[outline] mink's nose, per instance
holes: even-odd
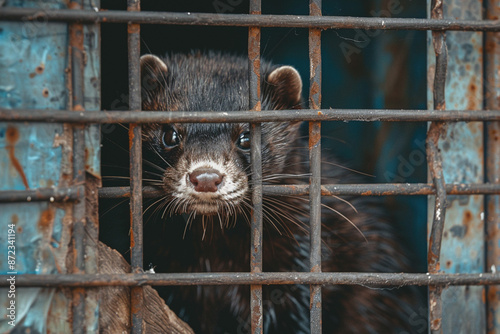
[[[210,168],[198,168],[188,175],[188,178],[194,187],[195,191],[200,192],[215,192],[218,190],[218,186],[222,183],[223,177],[216,169]]]

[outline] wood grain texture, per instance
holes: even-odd
[[[100,333],[128,333],[130,330],[130,288],[126,287],[105,287],[100,289],[100,321],[99,325],[100,329]],[[155,290],[150,286],[144,286],[144,319],[145,323],[144,332],[150,334],[194,334],[193,330],[184,322],[175,315],[165,303]],[[118,273],[126,273],[130,272],[130,266],[118,252],[99,242],[99,273],[103,274]]]

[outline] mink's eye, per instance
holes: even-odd
[[[164,130],[162,141],[166,149],[171,149],[175,147],[180,144],[180,139],[178,134],[173,127],[169,127]]]
[[[240,134],[239,139],[238,137],[237,146],[241,149],[247,151],[250,149],[250,132],[247,131]]]

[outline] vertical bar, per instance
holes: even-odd
[[[310,182],[310,272],[321,272],[321,122],[309,122],[309,148],[310,170],[311,173]],[[309,29],[310,82],[309,105],[310,109],[321,109],[321,29]],[[322,333],[322,306],[321,285],[310,285],[310,325],[311,333]],[[322,16],[321,9],[322,5],[321,0],[310,0],[310,16]]]
[[[100,168],[101,163],[100,158],[100,126],[96,124],[86,124],[85,129],[85,197],[86,209],[85,232],[85,274],[99,274],[99,250],[96,244],[99,238],[98,189],[102,186]],[[100,99],[100,54],[100,25],[96,24],[85,24],[83,28],[84,34],[85,63],[84,74],[84,98],[86,111],[97,111],[101,110]],[[99,316],[100,288],[86,288],[85,309],[85,319],[88,331],[95,332],[100,332],[99,325]],[[100,7],[100,0],[83,1],[83,10],[89,10],[98,11]]]
[[[484,273],[485,257],[484,195],[473,195],[467,197],[448,196],[446,204],[446,221],[443,228],[440,252],[435,268],[441,273]],[[479,32],[464,32],[448,31],[446,34],[447,56],[448,73],[440,75],[436,73],[446,87],[446,95],[435,98],[441,99],[447,109],[462,110],[475,110],[482,109],[484,100],[483,91],[483,34]],[[437,151],[436,141],[441,158],[435,162],[442,170],[446,184],[455,183],[484,183],[484,124],[480,122],[454,122],[449,124],[441,136],[434,134],[434,138],[430,138],[429,149]],[[472,332],[482,333],[486,332],[486,298],[484,286],[451,286],[442,288],[441,298],[435,302],[431,293],[430,307],[436,311],[430,326],[439,325],[443,333],[464,334]],[[483,6],[480,0],[442,0],[433,2],[434,17],[448,19],[483,19]],[[429,63],[429,70],[439,72],[445,66],[434,56],[434,61]],[[440,33],[434,33],[434,42],[438,48],[445,48],[440,43]],[[433,197],[429,202],[429,208],[438,203],[432,203]],[[462,314],[467,314],[467,318],[463,319]],[[429,252],[429,257],[437,255]],[[435,101],[436,105],[440,105],[440,101]],[[434,215],[438,214],[435,207]],[[430,239],[431,244],[436,241]],[[433,133],[431,129],[429,136]]]
[[[485,95],[486,109],[495,110],[500,109],[500,32],[487,32],[485,40]],[[500,261],[500,195],[487,195],[486,200],[485,211],[486,215],[487,249],[486,258],[487,270],[495,271],[499,269]],[[487,122],[486,127],[486,148],[485,153],[486,181],[489,183],[500,183],[500,122]],[[487,333],[490,334],[500,333],[500,292],[497,285],[489,285],[487,289]],[[500,0],[490,0],[485,2],[486,10],[486,18],[492,20],[500,18]]]
[[[483,38],[480,32],[451,32],[446,32],[446,42],[442,33],[433,33],[433,42],[437,54],[447,44],[447,65],[451,70],[445,75],[443,61],[429,53],[429,67],[430,73],[436,72],[435,85],[434,97],[435,109],[446,108],[457,110],[477,110],[483,108]],[[431,235],[429,241],[429,271],[434,270],[447,273],[477,273],[484,272],[485,259],[484,220],[484,195],[473,195],[466,197],[448,196],[446,212],[446,222],[442,228],[440,254],[436,253],[435,242],[439,235]],[[436,172],[442,169],[445,183],[484,183],[484,134],[482,122],[456,122],[447,124],[447,129],[439,131],[437,124],[429,129],[428,150],[442,157],[428,163],[432,174],[432,164],[436,165]],[[455,286],[442,288],[442,292],[430,289],[431,326],[433,330],[456,334],[475,332],[486,332],[486,298],[484,286]],[[482,19],[482,2],[478,0],[448,0],[443,4],[442,0],[432,2],[432,18]],[[438,209],[439,202],[434,203],[432,196],[429,200],[429,207],[435,205],[434,212],[435,220],[442,217],[443,211]],[[446,94],[437,91],[441,84],[446,87]],[[431,176],[436,184],[437,173]],[[435,201],[441,201],[439,194]],[[462,314],[467,314],[467,318],[463,319]],[[436,297],[441,292],[441,298]]]
[[[131,191],[130,208],[131,230],[130,236],[131,252],[131,271],[134,273],[139,273],[143,271],[143,263],[142,194],[142,129],[141,125],[135,124],[129,124],[130,173]],[[140,25],[131,23],[128,26],[128,49],[129,83],[129,100],[130,110],[139,112],[141,108],[140,53]],[[143,302],[144,296],[142,287],[135,287],[131,289],[131,309],[132,333],[136,334],[143,333],[144,329],[143,316]],[[140,0],[128,0],[128,11],[140,11]]]
[[[262,234],[263,228],[262,203],[262,170],[261,147],[261,123],[250,123],[251,135],[251,161],[252,181],[253,185],[252,192],[252,199],[253,207],[251,220],[251,260],[250,267],[251,273],[262,273],[262,242],[263,238]],[[250,27],[248,41],[249,81],[249,106],[250,110],[257,112],[261,111],[260,90],[260,51],[261,29],[258,27]],[[251,333],[256,334],[263,334],[263,316],[262,285],[251,285]],[[261,4],[260,0],[250,0],[250,14],[257,15],[261,15]]]
[[[79,112],[84,111],[84,84],[83,80],[84,74],[84,38],[83,25],[78,23],[74,23],[69,26],[69,39],[71,70],[71,110]],[[72,234],[74,258],[73,269],[73,273],[85,273],[85,231],[86,207],[85,194],[81,193],[79,200],[73,205],[73,230]],[[84,125],[74,125],[73,130],[73,181],[75,185],[80,185],[85,183],[85,140]],[[72,333],[86,333],[87,326],[85,320],[85,288],[75,288],[73,291],[73,310]],[[83,9],[81,0],[74,0],[69,3],[68,8],[78,10]]]
[[[85,267],[85,195],[83,192],[73,207],[73,216],[74,216],[72,237],[73,241],[74,263],[73,273],[85,273]],[[73,164],[74,182],[80,184],[85,182],[84,158],[84,133],[83,126],[75,126],[73,133]],[[85,289],[82,287],[73,289],[73,333],[86,333],[85,314]]]
[[[442,165],[442,160],[438,146],[439,140],[446,132],[446,123],[440,122],[431,122],[427,136],[427,155],[431,179],[436,189],[435,203],[433,220],[429,238],[428,251],[428,273],[437,273],[440,268],[440,256],[442,239],[446,210],[446,195],[444,175]],[[436,59],[433,93],[434,110],[446,110],[445,94],[445,90],[447,66],[447,57],[446,32],[432,32],[432,38]],[[442,297],[441,299],[442,287],[429,286],[429,304],[430,328],[432,334],[442,333]],[[431,18],[436,19],[443,19],[443,0],[432,0],[431,5]]]

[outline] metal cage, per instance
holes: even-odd
[[[0,196],[3,208],[21,202],[46,202],[63,203],[71,216],[74,253],[72,265],[65,275],[41,272],[17,275],[15,267],[1,275],[0,286],[9,287],[8,279],[14,275],[16,287],[66,287],[72,290],[72,333],[82,333],[96,327],[95,308],[97,297],[92,287],[123,285],[131,288],[131,333],[143,333],[143,285],[195,285],[240,284],[249,285],[251,290],[251,333],[262,333],[262,284],[310,284],[310,333],[321,333],[321,285],[332,284],[396,287],[407,285],[429,286],[429,324],[431,333],[443,333],[442,292],[448,286],[485,286],[489,288],[486,298],[488,326],[481,329],[493,333],[499,331],[498,299],[495,284],[500,284],[500,274],[489,272],[458,274],[443,273],[440,256],[448,198],[455,195],[486,195],[484,221],[487,234],[486,269],[499,264],[498,228],[500,209],[500,143],[498,139],[500,115],[499,100],[500,89],[499,62],[500,2],[491,0],[485,6],[488,20],[445,18],[446,1],[431,1],[429,19],[365,18],[321,16],[321,0],[310,0],[310,16],[274,15],[261,15],[261,0],[251,0],[249,15],[188,13],[140,12],[140,0],[128,0],[128,11],[97,11],[84,1],[71,1],[67,9],[0,7],[0,22],[43,22],[69,24],[68,70],[69,111],[52,107],[34,112],[30,107],[13,108],[4,106],[0,110],[0,121],[15,124],[56,123],[65,124],[64,131],[72,141],[63,154],[72,156],[68,179],[54,187],[39,187],[22,190],[1,189]],[[252,171],[256,183],[252,190],[253,211],[252,220],[251,273],[164,274],[149,275],[143,272],[142,207],[143,196],[155,196],[155,189],[142,186],[141,128],[147,122],[247,122],[251,123]],[[224,113],[210,112],[141,112],[140,57],[140,29],[142,24],[233,26],[248,27],[248,57],[250,84],[248,111]],[[330,110],[321,108],[321,31],[327,29],[421,30],[430,31],[432,71],[428,70],[433,82],[430,100],[434,104],[427,110]],[[399,273],[321,273],[320,226],[321,197],[333,195],[385,196],[390,195],[428,195],[433,206],[429,237],[428,273],[417,274]],[[330,120],[405,122],[410,121],[430,122],[427,138],[427,155],[430,178],[428,184],[374,184],[320,185],[321,122]],[[260,37],[262,27],[293,27],[309,29],[310,86],[309,109],[286,112],[260,111]],[[309,194],[311,206],[310,219],[311,228],[310,273],[267,273],[262,270],[262,193],[279,194]],[[84,40],[91,28],[98,32],[99,24],[128,23],[129,111],[102,111],[86,99],[84,80],[88,55],[84,55]],[[261,122],[293,120],[309,121],[309,138],[311,178],[309,186],[263,186],[261,182],[260,147]],[[446,96],[448,54],[445,39],[448,31],[485,31],[485,45],[490,45],[484,57],[484,103],[467,110],[447,109]],[[88,241],[98,235],[96,214],[89,211],[88,201],[96,203],[98,196],[102,198],[130,197],[131,223],[131,274],[97,275],[96,250],[89,247]],[[95,140],[88,131],[91,124],[130,123],[130,188],[101,188],[88,173],[89,166],[85,140]],[[442,154],[439,148],[451,123],[473,121],[484,122],[486,147],[485,182],[465,183],[446,182]],[[7,249],[6,238],[1,247]]]

